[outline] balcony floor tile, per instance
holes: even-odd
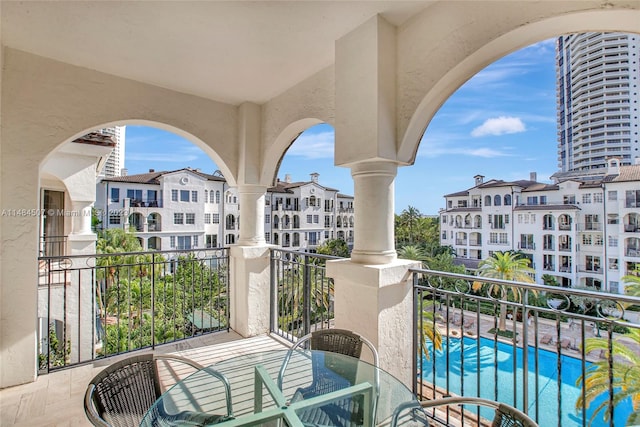
[[[122,355],[92,363],[39,376],[35,382],[0,390],[0,426],[5,427],[62,427],[91,426],[84,413],[83,401],[87,383],[106,366],[129,355]],[[155,353],[170,353],[190,358],[203,365],[209,365],[234,356],[256,352],[287,348],[287,343],[275,337],[264,335],[245,339],[233,331],[211,334],[156,348]]]

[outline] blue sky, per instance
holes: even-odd
[[[434,215],[445,205],[443,195],[473,187],[473,176],[480,174],[487,180],[492,178],[507,180],[528,179],[530,172],[537,172],[538,181],[549,182],[549,178],[557,169],[557,155],[554,47],[555,39],[537,43],[506,56],[490,65],[470,79],[446,101],[430,123],[422,139],[414,166],[399,167],[395,185],[395,210],[397,214],[409,206],[417,208],[422,214]],[[159,129],[140,126],[127,126],[125,164],[130,174],[147,172],[150,167],[156,170],[173,170],[189,166],[210,173],[218,168],[197,146],[176,135]],[[353,195],[353,183],[349,169],[333,166],[334,132],[330,125],[319,125],[305,131],[289,149],[282,162],[278,175],[282,180],[289,173],[294,181],[307,181],[311,172],[320,173],[319,183]]]

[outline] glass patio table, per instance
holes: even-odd
[[[210,367],[226,376],[231,386],[233,418],[224,417],[214,423],[224,427],[255,425],[323,426],[372,426],[388,424],[396,408],[402,404],[418,403],[412,392],[401,382],[390,374],[364,361],[343,355],[315,350],[280,350],[241,355],[216,364]],[[141,426],[150,427],[192,425],[213,425],[187,421],[175,421],[175,415],[183,411],[223,416],[227,414],[225,391],[220,381],[214,381],[204,368],[179,381],[158,399],[142,420]],[[286,359],[286,369],[280,372]]]

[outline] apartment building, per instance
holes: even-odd
[[[548,184],[538,182],[533,172],[529,179],[509,182],[495,179],[484,181],[484,176],[475,176],[475,185],[467,190],[445,195],[446,207],[440,211],[441,234],[440,243],[454,247],[457,258],[471,269],[477,268],[478,263],[498,251],[519,251],[531,260],[531,265],[534,269],[536,282],[542,283],[542,275],[547,274],[554,276],[560,284],[567,287],[578,286],[592,286],[606,291],[624,293],[620,277],[629,274],[636,274],[640,264],[640,165],[621,165],[618,158],[608,160],[608,166],[599,177],[590,176],[583,180],[573,178]]]
[[[558,166],[561,174],[569,174],[576,170],[583,178],[590,173],[601,174],[598,169],[606,168],[606,160],[614,156],[619,158],[622,165],[632,165],[640,155],[640,138],[638,134],[640,93],[637,79],[640,74],[640,35],[623,33],[600,33],[591,32],[561,36],[556,40],[556,81],[558,109]]]
[[[134,230],[144,249],[154,250],[210,248],[235,244],[239,237],[239,201],[236,189],[228,186],[226,180],[219,174],[210,175],[194,169],[186,168],[174,171],[155,171],[150,169],[148,173],[101,179],[97,186],[96,207],[100,216],[102,228],[121,228]],[[318,181],[319,174],[313,173],[310,181],[292,182],[288,174],[283,181],[278,180],[274,187],[268,189],[265,198],[265,242],[289,249],[314,252],[316,248],[328,239],[341,238],[352,245],[354,225],[353,197],[339,193],[338,190],[322,186]]]
[[[109,137],[115,142],[115,146],[100,171],[100,175],[106,177],[112,177],[121,176],[124,170],[125,164],[126,126],[114,126],[97,130],[96,133]]]

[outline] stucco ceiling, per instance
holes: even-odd
[[[246,101],[262,103],[333,63],[335,41],[379,12],[391,22],[398,25],[429,5],[432,1],[253,1],[42,1],[3,1],[1,5],[2,43],[6,46],[80,66],[187,93],[236,104]]]

